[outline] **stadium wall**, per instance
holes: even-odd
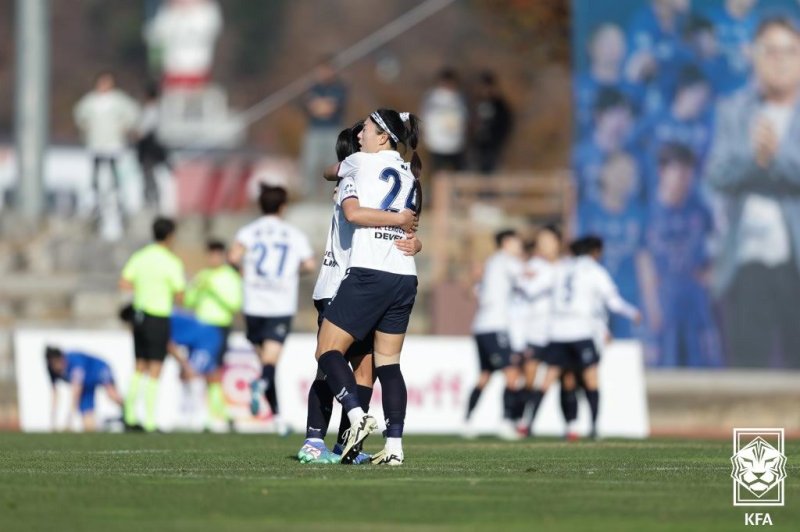
[[[463,428],[463,419],[469,393],[478,376],[477,357],[472,339],[468,337],[410,336],[405,342],[403,363],[409,394],[407,433],[459,433]],[[15,333],[14,343],[21,429],[25,431],[51,431],[51,391],[43,353],[46,344],[88,352],[106,360],[111,366],[120,389],[124,394],[133,368],[132,346],[129,334],[123,331],[57,330],[21,329]],[[616,342],[606,347],[600,367],[601,403],[599,434],[609,437],[645,438],[650,434],[642,355],[637,342]],[[278,369],[278,393],[284,420],[297,432],[304,432],[307,391],[317,369],[311,355],[315,346],[315,335],[298,334],[290,336]],[[258,364],[254,352],[241,334],[233,334],[226,358],[223,385],[230,410],[236,421],[237,429],[244,432],[272,431],[271,413],[255,419],[249,413],[249,382],[258,375]],[[169,359],[162,374],[159,401],[159,426],[164,430],[189,430],[199,428],[194,421],[181,414],[181,392],[177,364]],[[474,428],[480,433],[496,433],[501,417],[502,379],[498,374],[490,383],[474,415]],[[565,430],[556,393],[547,394],[534,427],[537,434],[560,436]],[[98,392],[97,412],[99,420],[119,418],[120,412],[102,392]],[[589,406],[582,401],[579,412],[579,432],[589,433]],[[379,382],[372,400],[372,412],[382,420]],[[57,417],[62,424],[66,413],[62,410]],[[332,419],[334,424],[338,423],[338,406]],[[66,386],[61,386],[57,393],[67,394]],[[67,403],[65,394],[60,404],[63,408]]]

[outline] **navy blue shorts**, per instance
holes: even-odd
[[[417,276],[402,275],[364,268],[350,268],[342,282],[337,293],[326,310],[324,318],[350,334],[357,340],[364,340],[376,331],[389,334],[406,334],[417,291]]]
[[[266,317],[245,315],[246,327],[246,337],[253,345],[260,345],[265,341],[269,340],[278,342],[283,344],[291,329],[292,316],[274,317]]]
[[[564,370],[581,371],[598,363],[600,358],[593,340],[589,339],[570,342],[551,342],[547,349],[548,364],[559,366]]]
[[[512,364],[512,351],[510,345],[508,334],[504,332],[498,332],[494,333],[484,333],[475,335],[478,351],[480,366],[481,371],[488,371],[490,372],[504,369]]]
[[[531,353],[530,359],[541,362],[545,363],[550,364],[548,350],[548,345],[540,345],[528,344],[528,352]]]
[[[350,347],[345,355],[346,358],[358,358],[368,354],[372,354],[374,349],[374,330],[363,340],[356,340]],[[330,304],[331,300],[330,298],[319,300],[314,300],[314,305],[318,313],[318,327],[320,327],[325,316],[325,312]]]

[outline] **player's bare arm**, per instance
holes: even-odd
[[[386,226],[394,226],[399,227],[408,232],[412,232],[415,222],[415,215],[413,211],[407,209],[397,213],[362,207],[360,205],[357,198],[347,198],[342,205],[346,220],[356,225],[369,227]]]

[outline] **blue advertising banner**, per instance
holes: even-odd
[[[800,296],[800,101],[800,0],[573,0],[574,88],[574,144],[572,164],[576,191],[576,234],[594,234],[605,239],[603,262],[618,284],[622,295],[643,310],[645,318],[639,326],[611,319],[611,333],[617,337],[642,339],[650,366],[735,367],[800,367],[800,328],[796,308]]]

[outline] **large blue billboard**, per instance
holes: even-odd
[[[643,341],[650,366],[734,367],[800,367],[800,316],[795,308],[800,300],[800,31],[800,1],[791,0],[574,0],[574,144],[572,165],[576,191],[576,232],[601,236],[606,243],[603,261],[619,285],[622,295],[642,308],[645,318],[639,327],[612,320],[612,334],[617,337],[638,337]]]

